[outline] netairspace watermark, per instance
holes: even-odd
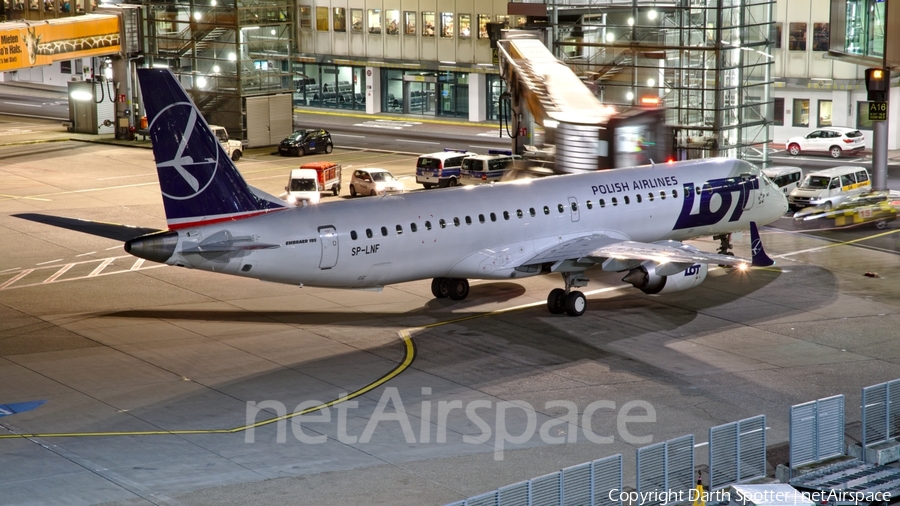
[[[368,444],[381,424],[399,427],[407,444],[427,443],[448,444],[448,419],[456,413],[457,419],[463,412],[469,422],[481,432],[476,435],[463,435],[451,430],[451,443],[460,440],[467,444],[493,444],[495,460],[501,461],[507,445],[520,445],[529,442],[537,433],[543,443],[550,444],[577,443],[580,432],[586,440],[598,444],[611,444],[616,439],[611,435],[598,434],[592,430],[595,421],[615,416],[618,439],[633,445],[651,444],[653,435],[636,436],[630,432],[629,425],[656,423],[656,410],[648,401],[632,400],[617,407],[615,401],[599,400],[592,402],[580,411],[575,402],[564,400],[548,400],[543,407],[546,411],[564,410],[565,414],[553,417],[538,426],[538,412],[531,403],[522,401],[460,400],[420,400],[420,409],[407,412],[397,387],[386,387],[363,429],[358,435],[348,433],[348,413],[352,419],[358,416],[349,412],[359,408],[359,401],[349,400],[305,414],[299,414],[325,403],[314,400],[301,402],[289,417],[286,406],[279,401],[246,402],[246,420],[245,443],[255,443],[255,429],[262,410],[271,410],[280,418],[277,422],[277,443],[285,443],[289,418],[292,432],[298,441],[307,444],[324,444],[329,437],[322,433],[314,436],[312,424],[336,424],[336,439],[343,444]],[[431,387],[423,387],[422,395],[431,395]],[[413,428],[418,418],[418,432]],[[268,413],[263,413],[263,421]]]
[[[856,503],[890,502],[892,496],[891,492],[868,492],[841,490],[815,491],[783,491],[765,490],[753,491],[737,490],[734,499],[737,504],[803,504],[809,501],[819,504],[824,502],[849,504]],[[700,500],[705,503],[714,502],[732,503],[732,493],[726,489],[701,492],[697,489],[683,490],[672,490],[641,492],[613,489],[608,492],[608,500],[613,501],[621,501],[625,504],[662,504],[678,502],[694,502]]]

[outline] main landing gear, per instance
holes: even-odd
[[[582,287],[586,286],[589,280],[580,273],[563,273],[563,277],[565,284],[565,289],[558,288],[551,291],[547,300],[547,306],[549,311],[553,314],[561,314],[564,312],[570,316],[580,316],[585,312],[586,306],[586,298],[582,292],[570,289],[574,287]]]
[[[463,278],[434,278],[431,285],[432,292],[435,298],[449,298],[453,300],[463,300],[469,295],[469,284],[467,280]]]

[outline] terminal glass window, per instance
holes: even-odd
[[[789,50],[796,51],[806,51],[806,45],[807,23],[803,22],[791,22],[789,25]]]
[[[809,99],[793,99],[792,126],[797,127],[809,127]]]
[[[425,37],[434,37],[435,33],[435,12],[422,12],[422,22],[423,28],[422,35]]]
[[[876,0],[874,5],[870,5],[868,21],[868,54],[876,56],[881,56],[883,52],[885,37],[885,10],[886,2],[882,1],[880,2]]]
[[[333,7],[333,28],[335,32],[346,32],[346,9],[342,7]]]
[[[489,37],[487,28],[487,24],[490,20],[490,16],[485,14],[478,14],[478,24],[479,28],[478,37],[480,39],[488,39]]]
[[[381,11],[380,9],[368,9],[368,29],[370,34],[379,34],[382,32]]]
[[[329,31],[329,11],[328,7],[316,7],[316,29],[319,31]]]
[[[866,28],[865,24],[867,17],[865,14],[866,10],[866,0],[847,0],[846,5],[846,20],[845,49],[847,53],[854,54],[865,54],[866,37],[865,32]]]
[[[351,17],[351,31],[357,33],[363,32],[363,9],[350,9]]]
[[[441,15],[441,26],[440,26],[442,38],[453,38],[453,17],[454,17],[452,12],[442,12]]]
[[[502,23],[503,23],[508,26],[509,20],[509,16],[507,15],[496,15],[496,21]]]
[[[813,51],[828,51],[829,47],[829,23],[814,23],[813,46]]]
[[[417,16],[415,11],[404,11],[404,35],[410,35],[415,36],[417,32],[416,31],[416,20]]]
[[[459,38],[471,38],[471,14],[459,14]]]
[[[400,10],[388,10],[385,12],[386,32],[387,35],[399,35],[400,17]]]
[[[817,126],[820,127],[832,126],[832,100],[818,100],[818,121]]]
[[[783,29],[783,23],[777,22],[775,25],[774,44],[775,42],[774,48],[778,49],[782,49]]]
[[[774,98],[774,102],[773,107],[774,111],[773,124],[779,126],[784,126],[784,98]]]
[[[311,29],[312,26],[311,21],[311,6],[304,6],[300,5],[300,12],[299,16],[300,20],[300,29]]]
[[[869,102],[865,101],[858,101],[857,104],[857,123],[856,125],[857,129],[873,130],[873,122],[869,118]]]

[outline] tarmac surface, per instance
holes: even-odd
[[[549,315],[544,306],[547,293],[562,284],[555,275],[502,282],[474,282],[467,301],[432,300],[428,280],[389,286],[381,293],[300,288],[155,265],[126,255],[118,241],[51,225],[48,215],[164,229],[165,224],[151,151],[130,148],[144,143],[72,135],[57,125],[0,117],[0,404],[47,400],[36,410],[0,418],[0,504],[241,504],[271,502],[291,504],[444,504],[607,455],[624,454],[627,485],[633,485],[635,448],[693,432],[702,444],[710,426],[766,413],[771,467],[783,462],[790,405],[844,393],[849,434],[859,424],[860,387],[900,378],[899,226],[863,232],[856,242],[834,242],[827,237],[767,228],[762,238],[777,267],[745,273],[715,268],[700,288],[663,296],[647,296],[619,282],[620,275],[589,271],[588,310],[581,318]],[[293,161],[271,156],[270,149],[251,152],[237,164],[249,183],[277,195]],[[400,153],[336,149],[332,157],[346,166],[372,164],[389,167],[410,187],[410,156]],[[867,239],[891,237],[894,248],[866,249]],[[735,254],[749,256],[748,237],[735,237]],[[330,406],[315,413],[283,419],[277,417],[324,404]],[[583,412],[595,401],[611,401],[586,420]],[[571,425],[562,421],[573,404],[578,414]],[[710,239],[693,242],[703,250],[716,249]],[[707,461],[704,446],[696,451],[698,465]],[[644,419],[622,424],[622,415]],[[434,124],[437,129],[473,127]]]

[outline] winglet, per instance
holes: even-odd
[[[768,257],[762,244],[757,226],[755,222],[750,222],[751,246],[752,258],[751,265],[755,267],[765,267],[774,265],[775,261]]]

